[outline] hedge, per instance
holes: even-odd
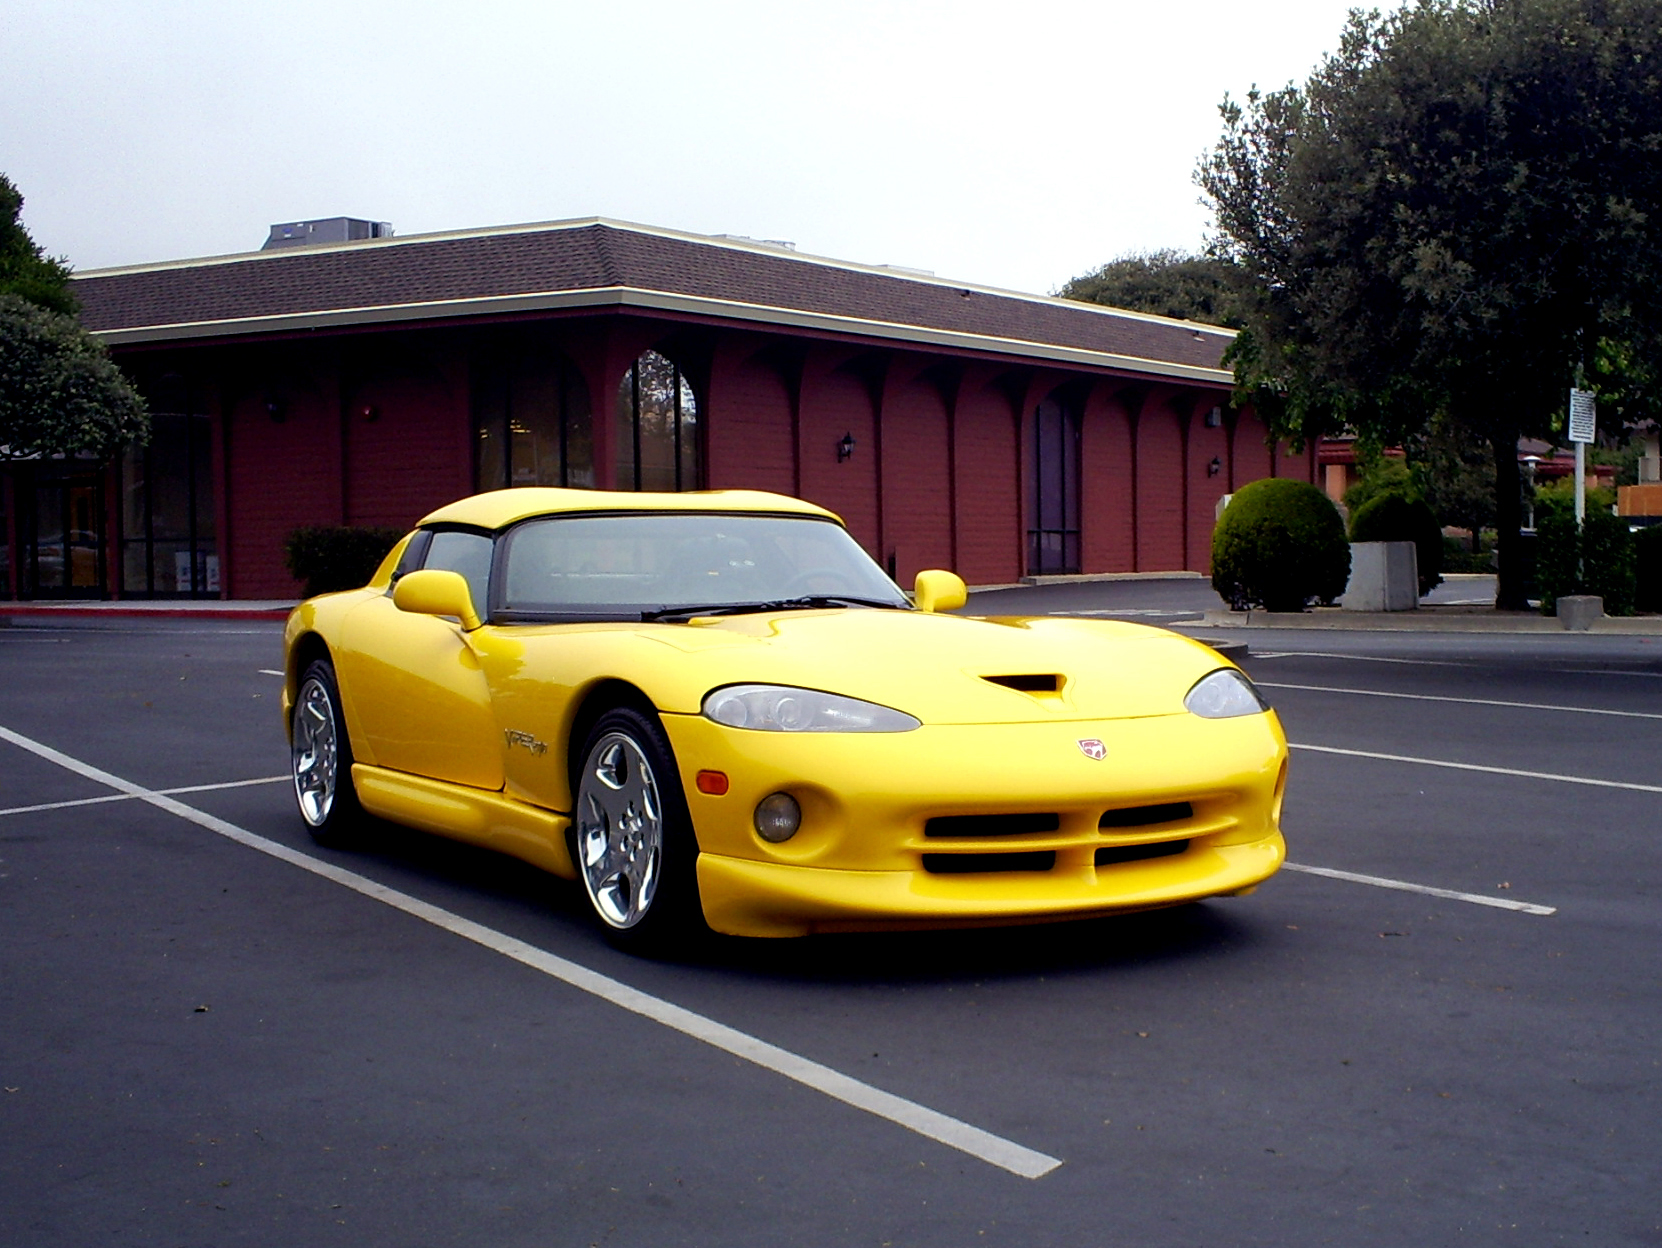
[[[393,528],[337,526],[304,526],[292,530],[285,541],[285,563],[295,579],[303,583],[305,597],[361,587],[368,582],[385,556],[405,534],[404,530]]]
[[[1637,610],[1647,612],[1662,612],[1662,525],[1652,525],[1633,534],[1636,580],[1635,605]]]
[[[1544,614],[1554,613],[1557,599],[1575,594],[1600,595],[1606,615],[1632,615],[1635,604],[1635,545],[1626,521],[1604,509],[1589,509],[1579,533],[1572,513],[1555,506],[1537,516],[1537,582]]]

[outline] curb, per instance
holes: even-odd
[[[1050,585],[1163,580],[1195,580],[1204,579],[1204,574],[1190,571],[1166,571],[1162,572],[1131,572],[1039,575],[1022,577],[1016,585],[1009,588],[1046,586]]]
[[[60,618],[95,619],[99,618],[194,619],[285,621],[292,610],[290,606],[261,607],[251,606],[159,606],[148,604],[73,605],[0,603],[0,627],[17,620],[38,620]]]
[[[1265,628],[1344,631],[1413,632],[1447,632],[1513,634],[1576,635],[1558,618],[1523,612],[1437,613],[1434,609],[1392,613],[1345,611],[1341,608],[1318,608],[1306,613],[1211,610],[1204,613],[1202,623],[1205,627],[1232,628]],[[1640,617],[1600,617],[1585,632],[1591,635],[1621,635],[1662,636],[1662,616]]]

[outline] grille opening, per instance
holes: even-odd
[[[942,816],[926,820],[924,836],[933,838],[982,837],[1057,832],[1060,826],[1059,816],[1054,813],[1022,813],[1016,814]]]
[[[1059,691],[1062,680],[1059,674],[1013,674],[988,676],[982,678],[988,681],[1017,691],[1054,693]]]
[[[1189,802],[1176,802],[1110,810],[1104,813],[1099,822],[1100,829],[1137,827],[1189,819],[1193,817],[1193,808]]]
[[[1183,840],[1134,845],[1101,847],[1095,851],[1094,864],[1099,867],[1181,854],[1188,848],[1190,840]]]
[[[1056,851],[1027,851],[1023,852],[958,854],[927,853],[922,856],[925,871],[936,874],[985,873],[1018,871],[1031,872],[1050,871],[1055,865]]]

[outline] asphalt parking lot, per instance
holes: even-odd
[[[584,920],[574,888],[492,855],[393,829],[360,854],[316,850],[293,814],[277,708],[278,627],[253,623],[98,621],[0,630],[0,1242],[19,1245],[1223,1245],[1662,1244],[1662,906],[1662,638],[1251,632],[1247,667],[1276,704],[1295,748],[1285,821],[1293,864],[1252,896],[1111,921],[994,931],[715,943],[681,961],[643,962],[613,952]],[[1152,613],[1170,604],[1144,587],[1057,609]]]

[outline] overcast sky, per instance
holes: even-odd
[[[687,230],[793,240],[803,252],[928,269],[949,277],[1041,293],[1128,251],[1199,247],[1210,224],[1191,177],[1197,158],[1217,140],[1221,98],[1304,78],[1339,41],[1347,0],[1165,0],[1126,2],[862,0],[466,0],[286,0],[0,0],[0,167],[25,193],[24,221],[38,243],[81,269],[257,249],[275,222],[341,214],[390,221],[400,235],[597,215]]]

